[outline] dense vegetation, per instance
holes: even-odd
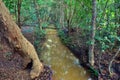
[[[38,44],[40,44],[45,35],[45,33],[44,29],[48,27],[48,25],[53,24],[54,24],[58,31],[63,43],[69,47],[70,49],[72,48],[74,52],[82,49],[84,54],[86,53],[87,57],[90,55],[90,46],[92,45],[95,47],[93,53],[97,54],[97,51],[99,51],[99,53],[96,57],[101,59],[102,53],[106,53],[107,54],[110,52],[116,52],[111,56],[113,57],[109,64],[109,71],[110,75],[112,73],[111,69],[113,61],[116,57],[119,57],[120,45],[120,0],[73,0],[3,0],[10,11],[14,19],[19,26],[20,28],[24,26],[31,26],[36,28],[36,34],[35,45],[37,48],[39,52],[40,48]],[[96,10],[95,16],[96,15],[94,26],[93,26],[92,22],[94,17],[93,14],[94,14],[94,10],[93,8],[97,9]],[[94,1],[96,1],[96,6],[93,5]],[[92,39],[92,35],[93,31],[95,34]],[[88,59],[88,57],[86,62],[89,62]],[[95,61],[95,64],[99,64],[101,63],[96,63]],[[94,54],[92,58],[94,59]],[[95,27],[94,31],[93,28],[93,27]],[[78,54],[79,56],[82,54]]]
[[[17,22],[18,16],[18,9],[21,8],[20,11],[21,17],[21,25],[26,25],[37,26],[39,25],[35,23],[39,22],[40,23],[40,27],[45,28],[43,27],[47,27],[48,24],[54,24],[59,28],[67,28],[69,32],[69,26],[70,28],[71,29],[75,29],[79,28],[82,30],[77,32],[81,32],[80,37],[81,35],[87,37],[88,37],[90,32],[91,26],[92,8],[92,4],[91,0],[87,1],[85,0],[81,1],[71,0],[64,0],[58,1],[52,0],[48,1],[36,0],[31,1],[13,0],[5,0],[3,1],[7,4],[6,5],[10,10],[11,14]],[[118,34],[119,32],[119,10],[120,9],[119,0],[103,0],[105,1],[100,0],[98,1],[97,2],[97,13],[96,34],[95,38],[97,43],[97,45],[101,45],[99,47],[103,50],[110,48],[112,48],[115,46],[115,42],[120,40],[120,38]],[[92,42],[88,40],[87,43],[92,44]],[[18,6],[18,1],[20,1],[20,3]],[[21,7],[17,7],[20,5],[21,5]],[[40,20],[40,21],[37,20],[41,19]],[[37,7],[34,7],[35,6]]]

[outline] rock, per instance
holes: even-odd
[[[92,80],[92,78],[88,78],[88,80]]]
[[[52,42],[52,40],[50,39],[48,39],[48,42]]]

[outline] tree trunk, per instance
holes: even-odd
[[[94,45],[95,41],[94,37],[95,37],[96,23],[96,0],[92,0],[93,9],[92,12],[92,28],[90,36],[90,39],[91,43],[89,47],[89,62],[93,67],[94,63]]]
[[[36,1],[37,0],[33,0],[34,5],[35,9],[36,16],[38,20],[37,22],[38,26],[40,29],[41,30],[42,30],[42,26],[40,24],[41,20],[40,19],[40,15],[38,5]]]
[[[30,75],[32,79],[38,76],[39,76],[39,75],[43,69],[43,66],[39,59],[35,50],[33,46],[22,34],[19,27],[18,27],[12,19],[8,10],[2,1],[3,0],[0,0],[0,33],[4,34],[0,36],[2,36],[6,39],[8,40],[9,45],[11,45],[14,49],[16,51],[22,56],[24,60],[23,65],[25,68],[29,62],[32,61],[33,65],[32,66],[32,70],[30,71]]]
[[[63,29],[64,27],[64,1],[62,0],[60,2],[60,24]]]
[[[21,13],[20,15],[21,11],[20,13],[21,9],[21,6],[22,0],[18,0],[18,6],[17,4],[18,10],[18,24],[19,28],[21,28],[21,24],[20,21],[21,23],[20,17]]]
[[[14,11],[15,15],[15,21],[17,22],[18,21],[17,14],[17,6],[15,1],[14,3],[14,7],[15,13]]]

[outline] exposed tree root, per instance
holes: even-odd
[[[119,53],[120,51],[120,46],[118,50],[111,60],[108,67],[109,71],[109,73],[111,76],[113,72],[111,71],[111,67],[113,62],[115,58]]]

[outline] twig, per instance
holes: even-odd
[[[109,70],[109,74],[112,75],[111,67],[113,62],[115,58],[119,53],[120,51],[120,46],[118,50],[116,53],[113,57],[109,64],[108,68]]]

